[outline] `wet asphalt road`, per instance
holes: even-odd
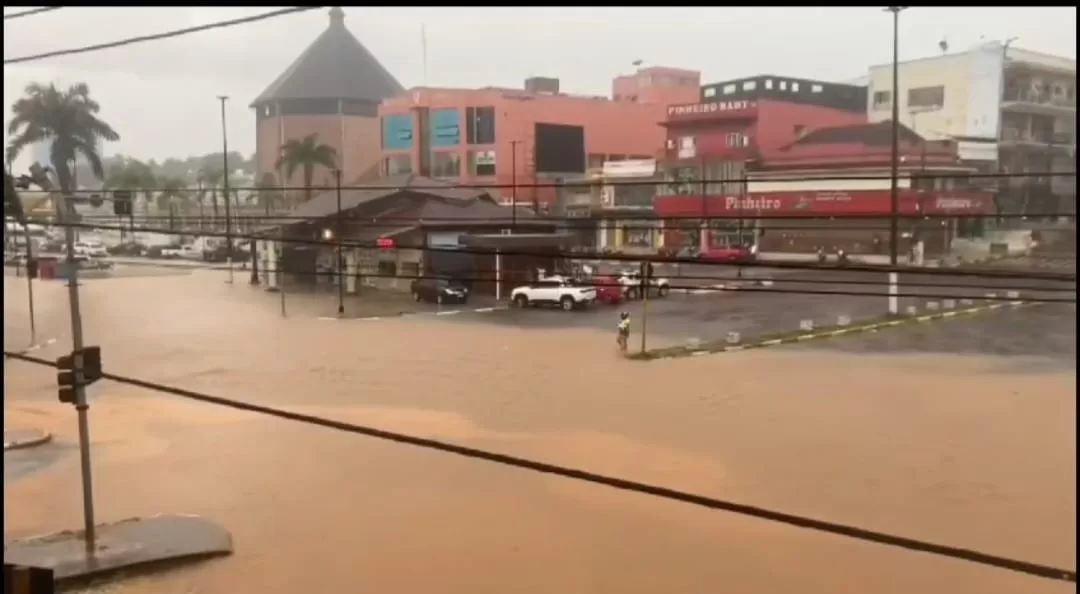
[[[816,327],[836,324],[841,315],[856,320],[878,317],[888,312],[887,279],[884,274],[841,271],[778,271],[774,269],[755,269],[753,278],[772,280],[768,286],[753,283],[746,273],[740,290],[691,293],[675,291],[667,297],[626,303],[618,306],[596,305],[585,311],[565,312],[555,309],[510,310],[484,314],[449,317],[456,322],[476,322],[526,328],[593,328],[614,330],[619,310],[631,311],[636,336],[646,325],[649,347],[657,347],[722,339],[732,332],[740,333],[743,339],[798,330],[802,321],[811,319]],[[998,300],[1018,298],[1075,300],[1075,284],[1019,279],[986,278],[962,275],[901,275],[899,304],[902,311],[913,305],[921,312],[926,312],[930,303],[941,305],[950,298],[959,307],[962,299],[970,299],[976,304],[989,303],[991,293]],[[710,266],[701,266],[666,276],[674,287],[693,291],[695,287],[734,283],[733,272]],[[1009,328],[977,325],[980,330],[967,333],[996,335],[1027,331],[1021,318]],[[946,351],[953,349],[953,342],[922,340],[920,349],[933,342]],[[975,342],[988,343],[983,337]]]

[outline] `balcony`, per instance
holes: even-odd
[[[1069,97],[1063,94],[1054,95],[1050,93],[1038,92],[1028,89],[1023,90],[1015,89],[1006,89],[1002,98],[1002,109],[1004,110],[1056,115],[1054,114],[1070,113],[1075,114],[1076,108],[1075,96]]]
[[[1074,150],[1076,138],[1074,132],[1047,133],[1043,132],[1031,132],[1017,128],[1003,127],[999,144],[1004,148],[1037,148],[1067,150]]]

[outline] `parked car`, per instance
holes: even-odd
[[[161,250],[161,257],[169,259],[175,258],[192,259],[199,259],[203,256],[193,246],[187,245],[180,246],[173,246],[163,247]]]
[[[625,288],[615,276],[594,276],[589,278],[586,282],[596,288],[596,301],[605,304],[616,304],[620,303],[626,299]]]
[[[411,292],[414,300],[418,302],[425,301],[439,304],[450,303],[467,303],[469,291],[463,284],[452,280],[423,278],[414,280],[411,285]]]
[[[135,242],[127,241],[122,243],[106,248],[107,252],[112,255],[125,257],[132,256],[142,256],[146,254],[147,248],[141,244]]]
[[[589,307],[597,298],[597,291],[595,287],[578,284],[562,276],[543,277],[531,284],[514,288],[511,293],[511,300],[514,305],[520,308],[536,305],[556,305],[565,311],[570,311],[578,308]]]
[[[756,255],[753,249],[747,246],[726,246],[724,247],[715,247],[702,251],[699,256],[700,259],[715,262],[748,262],[756,259]]]
[[[625,289],[626,299],[633,300],[641,297],[641,289],[642,281],[640,272],[637,270],[624,270],[619,273],[618,281]],[[651,294],[654,290],[659,297],[665,297],[670,291],[670,283],[668,279],[660,277],[651,277],[648,289]]]
[[[91,258],[103,258],[109,256],[108,252],[102,244],[95,242],[76,242],[74,246],[76,253],[82,253]]]

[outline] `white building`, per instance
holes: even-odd
[[[984,170],[1008,173],[1030,173],[1075,171],[1076,60],[1014,48],[1000,42],[990,42],[966,51],[899,63],[899,116],[903,123],[927,139],[951,139],[956,141],[960,157],[966,161],[983,164]],[[997,186],[1004,208],[1026,208],[1028,212],[1075,211],[1075,177],[1034,177],[1004,180]],[[871,122],[890,120],[892,105],[892,65],[871,66],[868,83],[868,117]]]

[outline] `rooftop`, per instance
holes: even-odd
[[[344,23],[344,12],[339,6],[329,10],[330,22],[328,28],[271,84],[251,103],[252,108],[268,102],[307,99],[333,99],[354,100],[378,103],[403,91],[403,87],[389,71],[349,32]]]

